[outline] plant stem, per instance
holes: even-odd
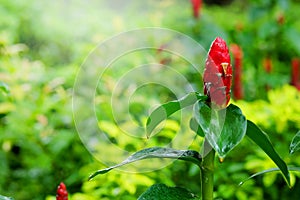
[[[204,143],[204,147],[202,164],[201,169],[201,178],[202,196],[202,200],[213,200],[213,196],[214,176],[214,165],[215,151],[205,139]]]

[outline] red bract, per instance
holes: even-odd
[[[159,63],[163,65],[167,65],[171,63],[172,59],[173,58],[168,57],[167,58],[165,54],[163,54],[167,47],[167,44],[164,44],[162,45],[158,48],[156,53],[158,54],[156,55],[160,57],[159,62]]]
[[[242,99],[243,97],[242,78],[241,79],[242,73],[242,60],[243,54],[242,50],[239,45],[235,44],[231,44],[233,45],[230,45],[230,49],[233,55],[234,59],[234,64],[233,89],[233,94],[235,99]]]
[[[264,70],[269,74],[272,72],[273,66],[272,61],[269,57],[265,57],[267,58],[264,58],[263,63]],[[266,84],[266,90],[270,90],[271,89],[270,85]]]
[[[56,200],[68,200],[68,192],[67,192],[65,184],[62,182],[61,182],[57,189]]]
[[[214,107],[221,109],[227,106],[230,99],[231,86],[232,82],[232,67],[230,61],[230,57],[228,48],[225,41],[221,37],[217,37],[213,42],[211,46],[206,60],[206,64],[203,77],[204,85],[204,94],[208,95],[210,101]]]
[[[202,0],[191,0],[192,5],[193,9],[193,15],[195,19],[198,19],[199,17],[199,12],[201,8],[202,4]]]
[[[268,57],[266,57],[263,61],[263,65],[265,70],[267,73],[271,73],[273,67],[272,64],[272,60]]]
[[[296,58],[292,59],[292,67],[291,80],[291,84],[294,86],[300,91],[300,71],[299,73],[300,67],[300,60],[299,58]]]
[[[283,13],[281,13],[277,16],[277,20],[276,18],[278,24],[281,25],[283,25],[285,21],[285,17]]]

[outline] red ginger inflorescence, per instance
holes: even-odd
[[[68,192],[67,192],[65,184],[62,182],[61,182],[57,189],[56,200],[68,200]]]
[[[232,53],[234,60],[233,86],[233,95],[236,100],[243,99],[244,95],[243,95],[242,76],[242,64],[243,54],[242,50],[240,46],[236,44],[231,44],[230,46],[230,50]]]
[[[204,73],[203,77],[204,85],[204,94],[208,95],[210,101],[213,107],[220,109],[226,108],[230,100],[231,87],[232,81],[232,67],[231,65],[229,51],[225,41],[221,37],[217,37],[213,42],[210,48],[206,61]]]
[[[265,73],[271,74],[271,73],[273,69],[273,63],[270,57],[265,57],[263,60],[263,64],[264,70],[267,72]],[[267,91],[271,89],[270,85],[268,84],[267,83],[265,87]]]
[[[267,73],[271,73],[273,68],[273,64],[271,58],[269,57],[267,57],[263,59],[263,63],[264,69]]]
[[[292,61],[292,67],[291,80],[291,84],[294,86],[300,91],[300,59],[298,58],[293,58]]]
[[[202,5],[202,0],[191,0],[191,2],[193,9],[193,15],[195,19],[198,19],[200,14],[199,15]]]

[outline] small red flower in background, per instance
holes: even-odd
[[[159,63],[163,65],[167,65],[171,63],[172,62],[172,58],[171,57],[167,57],[165,56],[169,54],[164,54],[165,49],[167,48],[167,44],[164,44],[162,45],[158,48],[156,52],[157,56],[161,57],[159,59]]]
[[[225,41],[221,37],[217,37],[213,42],[211,46],[206,60],[206,64],[203,77],[204,85],[204,94],[207,94],[212,105],[219,109],[226,108],[230,100],[230,96],[232,80],[232,67],[230,61],[230,57],[228,48]]]
[[[300,59],[298,58],[293,58],[292,61],[292,67],[291,80],[291,84],[294,86],[300,91],[300,70],[299,72],[300,68]]]
[[[67,192],[65,184],[62,182],[61,182],[57,189],[56,200],[68,200],[68,192]]]
[[[267,58],[264,58],[263,63],[264,68],[267,73],[271,73],[273,66],[272,61],[269,57],[265,57]]]
[[[202,4],[202,0],[191,0],[192,5],[193,9],[193,15],[195,19],[198,19],[200,14],[199,14]]]
[[[283,25],[285,22],[285,15],[282,13],[281,13],[277,16],[276,20],[278,24],[279,25]]]
[[[159,54],[163,52],[167,47],[167,45],[165,44],[164,44],[160,45],[160,46],[157,50],[158,55]]]
[[[273,64],[271,58],[267,57],[265,59],[264,57],[263,64],[264,70],[269,74],[271,73],[273,68]],[[267,84],[265,87],[266,87],[266,90],[270,90],[271,89],[270,85]]]
[[[233,95],[235,99],[240,100],[238,99],[243,99],[244,94],[243,96],[242,79],[242,62],[243,54],[242,50],[239,45],[235,44],[231,44],[233,45],[230,45],[230,49],[233,55],[234,59],[234,67],[233,86]]]
[[[242,22],[238,22],[237,24],[236,22],[235,29],[237,32],[240,32],[244,30],[244,24]]]

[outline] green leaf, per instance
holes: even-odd
[[[278,171],[280,171],[280,169],[278,168],[269,168],[271,169],[264,170],[260,172],[256,173],[252,175],[246,179],[240,182],[239,185],[239,186],[243,185],[246,181],[250,180],[250,179],[260,175],[262,175],[266,173]],[[300,172],[300,167],[288,167],[288,170],[291,171],[296,171]]]
[[[290,146],[289,150],[290,154],[292,154],[297,151],[300,150],[300,129],[293,138],[291,143]]]
[[[190,126],[191,130],[193,130],[198,135],[202,137],[204,137],[204,133],[202,129],[197,122],[195,118],[191,118],[190,122]]]
[[[10,91],[8,85],[2,82],[0,82],[0,90],[2,91],[6,94],[8,94]]]
[[[226,109],[218,110],[212,109],[207,105],[203,102],[198,102],[194,107],[194,117],[202,129],[205,135],[205,137],[210,144],[215,150],[220,158],[223,159],[227,154],[230,151],[244,138],[246,132],[247,122],[245,117],[237,106],[230,104]]]
[[[286,163],[282,160],[273,147],[267,135],[251,121],[247,120],[247,130],[246,135],[252,139],[263,151],[267,154],[278,167],[282,173],[283,176],[288,185],[290,186],[290,178],[288,169]]]
[[[198,199],[197,196],[190,192],[184,188],[178,187],[169,187],[163,184],[156,184],[152,186],[139,197],[138,200],[193,200]]]
[[[161,105],[154,110],[150,115],[147,120],[146,127],[147,137],[149,138],[151,134],[157,125],[158,125],[164,120],[177,111],[182,109],[193,104],[198,101],[203,101],[207,99],[208,97],[199,93],[195,92],[192,92],[180,99],[179,100],[171,101]]]
[[[13,198],[0,195],[0,200],[13,200]]]
[[[192,162],[200,166],[201,161],[201,157],[197,151],[189,150],[176,150],[171,148],[154,147],[141,150],[128,157],[128,158],[121,163],[111,167],[96,171],[89,178],[89,180],[100,174],[104,174],[108,172],[113,169],[117,168],[130,163],[145,159],[156,158],[169,158],[183,160],[187,161]]]

